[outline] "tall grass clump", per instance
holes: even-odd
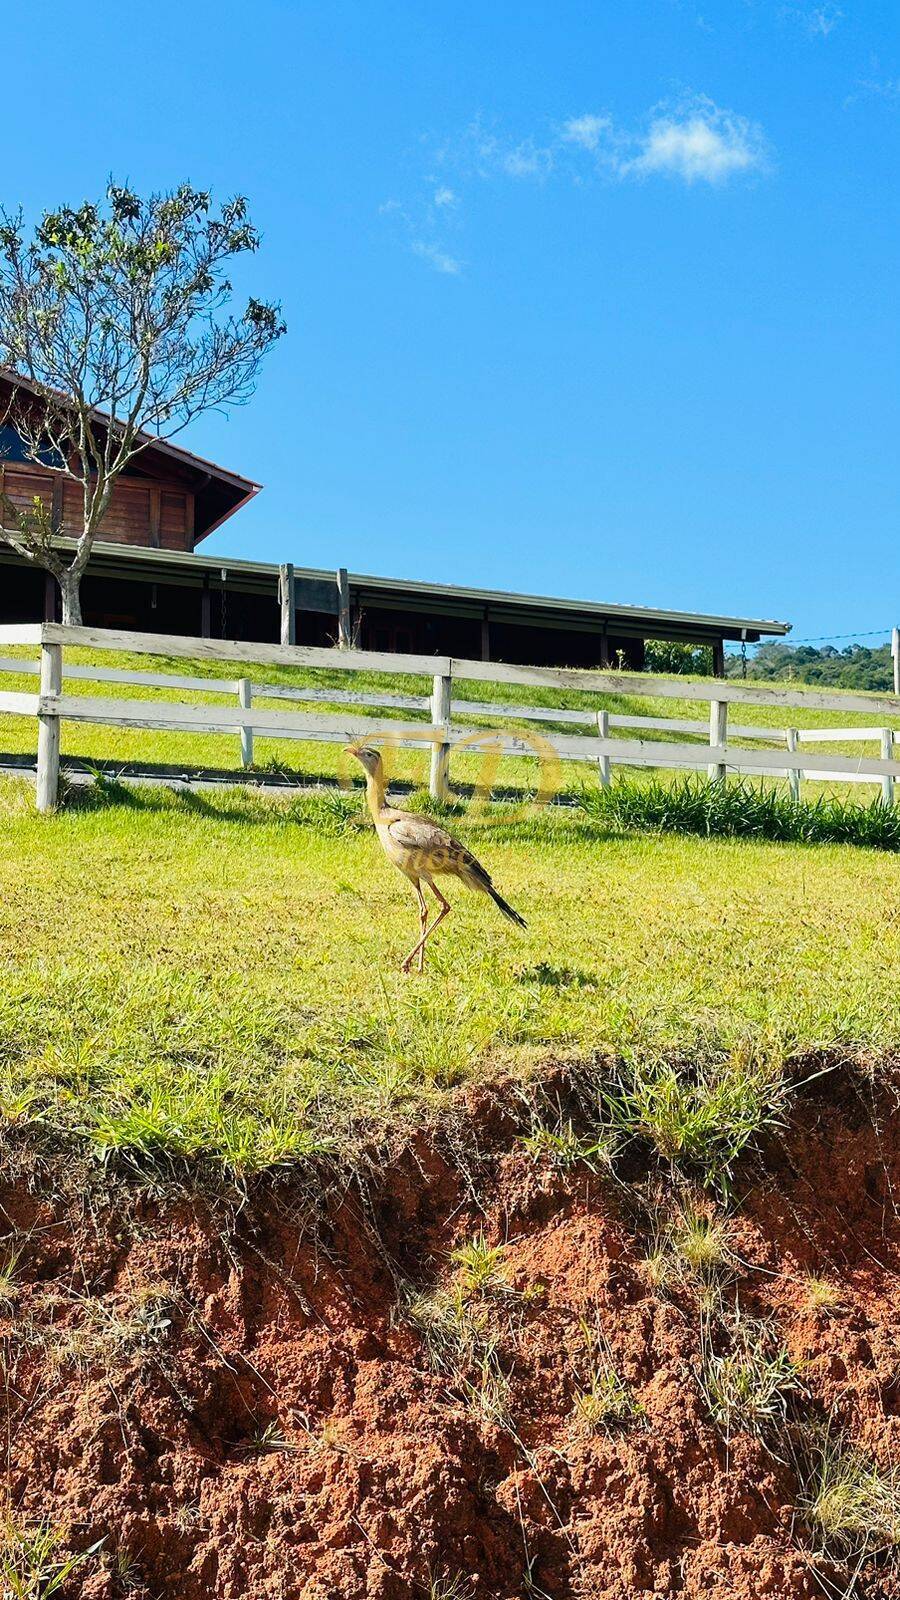
[[[772,1329],[765,1324],[738,1316],[731,1327],[731,1347],[722,1354],[713,1350],[708,1328],[704,1331],[702,1364],[699,1376],[700,1386],[712,1419],[729,1437],[740,1428],[760,1437],[786,1421],[788,1397],[798,1388],[799,1369],[788,1353],[774,1338]]]
[[[800,1509],[811,1531],[827,1555],[844,1558],[889,1551],[896,1558],[900,1544],[900,1468],[883,1469],[856,1445],[827,1426],[810,1429],[802,1442],[799,1472],[802,1486]]]
[[[621,776],[607,789],[583,788],[579,804],[594,820],[631,831],[668,832],[806,844],[845,843],[895,852],[900,850],[900,808],[885,806],[879,798],[867,803],[823,795],[813,800],[796,801],[778,790],[745,782],[711,782],[691,775],[669,781],[653,780],[648,783]]]
[[[64,1589],[70,1576],[99,1551],[103,1541],[99,1540],[83,1552],[72,1554],[65,1553],[66,1533],[46,1520],[29,1526],[7,1511],[0,1515],[0,1594],[4,1600],[47,1600]]]
[[[626,1061],[618,1065],[603,1091],[606,1115],[623,1137],[637,1137],[649,1143],[662,1159],[698,1178],[707,1187],[728,1188],[739,1156],[762,1135],[782,1125],[789,1089],[780,1061],[737,1054],[722,1061],[708,1064]]]

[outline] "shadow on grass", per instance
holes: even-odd
[[[249,827],[310,827],[330,836],[370,829],[361,785],[348,792],[335,785],[324,785],[301,792],[285,789],[283,793],[262,792],[254,786],[231,785],[204,789],[190,787],[184,777],[170,784],[158,781],[143,785],[95,768],[90,782],[70,783],[65,799],[65,808],[76,813],[123,810],[149,815],[179,815]],[[410,808],[462,834],[477,854],[482,836],[512,843],[564,841],[571,843],[609,841],[621,836],[621,831],[601,823],[568,802],[531,809],[527,798],[496,799],[487,810],[469,815],[465,797],[448,804],[433,801],[424,790],[412,791]]]

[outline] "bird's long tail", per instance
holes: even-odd
[[[527,927],[526,921],[491,885],[488,889],[489,894],[503,915],[512,922],[523,928]]]

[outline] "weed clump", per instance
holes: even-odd
[[[900,1468],[882,1469],[854,1443],[828,1427],[808,1428],[802,1439],[799,1470],[802,1486],[800,1510],[824,1554],[842,1559],[888,1551],[896,1553],[900,1544]]]
[[[590,1432],[608,1431],[633,1425],[644,1418],[644,1410],[627,1382],[617,1369],[610,1341],[597,1320],[592,1327],[584,1318],[580,1324],[585,1343],[585,1362],[587,1381],[578,1387],[575,1394],[575,1414],[581,1426]]]
[[[509,1418],[510,1388],[506,1367],[507,1349],[524,1299],[510,1283],[502,1247],[488,1245],[482,1233],[453,1251],[450,1258],[456,1269],[450,1282],[422,1293],[407,1289],[401,1309],[422,1336],[429,1364],[461,1395],[467,1405],[486,1420],[503,1423]]]
[[[73,1554],[66,1554],[67,1531],[46,1520],[30,1524],[10,1514],[0,1515],[0,1593],[11,1600],[46,1600],[62,1591],[71,1575],[100,1550],[103,1541],[99,1540],[84,1551]]]
[[[766,1131],[782,1126],[789,1091],[780,1060],[753,1058],[737,1052],[720,1063],[696,1066],[679,1063],[631,1061],[617,1067],[603,1093],[607,1114],[613,1127],[623,1136],[644,1138],[664,1160],[696,1173],[706,1187],[728,1187],[739,1156]]]
[[[832,1316],[839,1315],[843,1309],[843,1298],[838,1285],[828,1278],[810,1275],[805,1279],[802,1309],[805,1313]]]
[[[586,1137],[579,1134],[572,1120],[559,1117],[554,1124],[535,1122],[530,1133],[521,1137],[521,1143],[536,1164],[543,1162],[559,1170],[567,1171],[582,1165],[595,1173],[611,1169],[621,1143],[618,1133],[605,1129]]]
[[[708,1330],[704,1342],[699,1384],[712,1419],[728,1437],[741,1428],[760,1438],[786,1419],[788,1398],[799,1386],[799,1369],[786,1350],[777,1342],[769,1325],[737,1315],[730,1328],[730,1348],[723,1353],[715,1353]]]
[[[812,800],[795,800],[781,791],[748,782],[709,782],[694,776],[683,776],[670,781],[639,782],[620,776],[606,789],[583,788],[580,794],[580,806],[594,820],[631,831],[671,832],[806,844],[845,843],[895,852],[900,850],[900,811],[875,800],[867,804],[825,795]]]

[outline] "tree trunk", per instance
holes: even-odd
[[[82,616],[80,598],[80,589],[81,575],[74,573],[70,570],[64,570],[58,579],[62,601],[62,624],[78,626],[82,625]]]

